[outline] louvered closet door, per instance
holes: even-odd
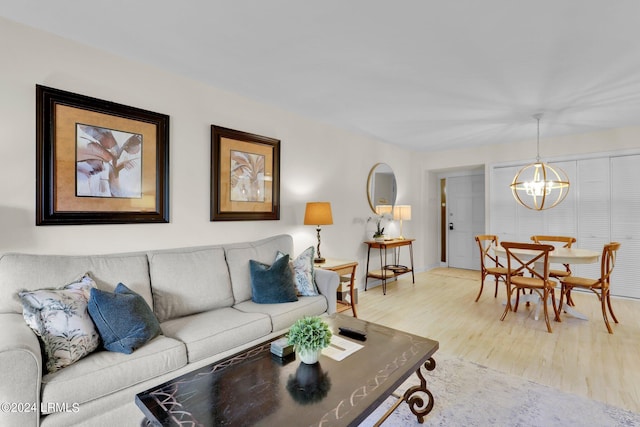
[[[550,235],[572,236],[577,238],[577,222],[576,224],[577,194],[578,190],[577,186],[570,186],[568,193],[564,200],[556,206],[550,209],[544,211],[545,230],[543,234]],[[551,166],[560,168],[566,173],[570,183],[575,183],[577,172],[577,161],[566,161],[564,162],[556,162],[550,163]]]
[[[518,237],[516,220],[517,216],[516,212],[518,205],[513,196],[509,186],[520,167],[496,167],[491,170],[490,183],[490,200],[489,198],[490,226],[488,232],[498,236],[499,242],[506,241],[517,241]]]
[[[621,295],[640,299],[640,155],[611,157],[611,240],[621,242],[621,247],[618,253],[617,263],[612,280],[612,295]]]
[[[574,185],[572,189],[571,185],[567,195],[561,203],[550,209],[543,211],[544,223],[544,229],[534,234],[556,235],[577,237],[576,205],[577,201],[577,186]],[[562,169],[566,173],[570,183],[576,183],[577,170],[576,161],[565,161],[563,162],[556,162],[550,163],[551,166]],[[553,264],[550,268],[559,269],[564,269],[563,264]]]
[[[587,159],[578,161],[577,179],[574,191],[580,195],[577,201],[577,219],[578,231],[576,247],[601,252],[604,244],[610,242],[610,158]],[[575,275],[586,277],[598,277],[600,273],[600,263],[593,264],[577,264],[571,267]]]

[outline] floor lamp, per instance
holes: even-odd
[[[321,238],[320,236],[321,225],[329,225],[333,224],[331,206],[329,202],[308,202],[306,206],[304,221],[304,225],[316,225],[317,229],[317,256],[314,260],[314,263],[324,263],[326,259],[321,256],[320,248]]]

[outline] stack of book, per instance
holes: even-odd
[[[287,344],[287,338],[283,337],[272,342],[271,345],[271,353],[279,357],[283,358],[290,355],[294,353],[293,345]]]

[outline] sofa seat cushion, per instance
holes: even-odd
[[[224,249],[220,247],[195,247],[172,250],[153,251],[148,254],[154,304],[154,310],[160,322],[223,307],[231,307],[234,301]]]
[[[267,335],[272,332],[270,319],[266,314],[242,312],[231,308],[222,308],[168,321],[161,323],[161,327],[164,334],[177,339],[185,343],[187,350],[189,364],[197,361],[234,348],[253,340]]]
[[[288,328],[297,320],[306,316],[321,315],[327,311],[327,298],[321,296],[303,296],[299,297],[298,301],[276,304],[258,304],[251,301],[245,301],[234,306],[235,309],[248,313],[263,313],[268,315],[271,319],[273,332]]]
[[[120,353],[105,351],[98,351],[61,370],[44,376],[42,380],[42,397],[43,407],[47,407],[46,403],[76,403],[80,404],[94,400],[131,386],[173,371],[179,369],[187,364],[186,350],[184,344],[176,340],[163,336],[158,336],[139,349],[128,355]]]

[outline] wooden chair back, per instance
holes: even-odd
[[[497,256],[492,253],[492,248],[498,246],[498,237],[495,235],[476,235],[475,239],[478,245],[480,252],[480,257],[481,269],[485,272],[487,267],[504,267],[499,261]]]
[[[569,236],[560,236],[538,235],[531,236],[531,240],[535,243],[539,244],[543,244],[544,242],[563,243],[563,247],[567,248],[571,248],[572,244],[576,242],[576,238]]]
[[[569,236],[560,236],[538,235],[531,236],[531,240],[535,243],[541,244],[550,242],[551,243],[562,243],[564,248],[571,248],[572,244],[576,242],[576,238]],[[558,270],[550,269],[550,277],[556,278],[565,277],[572,274],[570,264],[563,264],[565,270]],[[573,304],[572,300],[570,303]]]
[[[501,320],[505,318],[508,312],[512,310],[511,299],[514,290],[530,290],[538,295],[544,312],[544,317],[548,333],[553,332],[549,321],[548,304],[549,298],[554,311],[556,321],[560,321],[559,313],[555,303],[554,281],[549,279],[549,253],[554,250],[554,246],[545,244],[510,242],[502,242],[502,246],[506,249],[508,270],[507,283],[508,300]],[[517,311],[519,298],[517,295],[513,312]]]
[[[507,256],[507,267],[509,271],[509,276],[520,275],[524,275],[546,281],[549,281],[549,252],[553,250],[554,246],[550,245],[531,243],[509,242],[502,242],[501,244],[505,249]],[[515,253],[512,249],[523,249],[529,251],[526,255]],[[543,264],[544,267],[541,273],[536,267],[536,263]]]
[[[610,284],[610,277],[614,269],[616,261],[617,252],[621,245],[619,242],[613,242],[604,245],[603,251],[601,259],[601,279],[600,277],[601,286],[608,289]]]

